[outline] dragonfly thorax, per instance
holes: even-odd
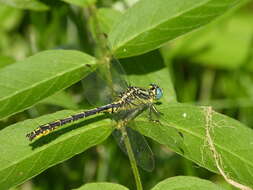
[[[120,102],[123,104],[130,104],[134,105],[151,103],[154,101],[158,100],[162,97],[163,93],[161,88],[154,84],[151,84],[148,89],[138,88],[140,87],[129,86],[125,91],[120,94],[119,99],[120,97]]]

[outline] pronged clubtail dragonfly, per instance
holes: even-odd
[[[145,110],[148,110],[149,114],[149,119],[153,121],[152,118],[152,113],[159,114],[154,104],[158,100],[163,96],[163,91],[158,85],[154,84],[150,84],[148,88],[142,88],[134,86],[128,85],[127,84],[118,73],[119,68],[122,70],[119,66],[119,63],[115,58],[116,62],[110,64],[110,74],[110,79],[102,80],[110,84],[106,86],[108,89],[113,90],[108,94],[114,94],[115,98],[111,102],[99,107],[81,112],[70,116],[65,118],[60,119],[40,126],[33,131],[26,135],[30,141],[39,138],[48,134],[55,130],[59,127],[72,122],[94,115],[100,113],[108,113],[112,115],[114,119],[118,122],[117,128],[125,127],[131,121]],[[145,170],[150,171],[154,168],[154,163],[153,156],[152,152],[147,143],[144,137],[137,132],[128,127],[127,133],[131,142],[131,145],[136,158],[137,164]],[[102,79],[96,80],[101,77],[97,76],[99,72],[93,73],[84,80],[84,86],[88,88],[87,92],[88,99],[92,99],[90,97],[98,96],[99,93],[103,95],[98,99],[104,99],[103,92],[94,92],[100,89],[96,84],[105,88],[105,83],[101,84]],[[121,135],[117,129],[114,133],[119,142],[120,147],[125,152],[127,152],[124,146],[122,139],[127,134]],[[145,156],[147,158],[141,158],[141,156]],[[96,79],[94,81],[94,75]],[[89,84],[86,82],[90,82]],[[90,88],[88,87],[90,84]],[[101,102],[105,102],[104,100]],[[141,154],[145,151],[145,153]]]

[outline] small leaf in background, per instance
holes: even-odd
[[[85,186],[79,187],[81,188],[73,189],[74,190],[101,190],[99,189],[108,190],[129,190],[129,189],[121,185],[112,183],[100,182],[98,183],[90,183],[83,185]]]
[[[76,5],[81,7],[85,7],[93,4],[96,3],[97,0],[61,0],[63,1],[70,4]]]
[[[208,144],[207,129],[209,130],[215,147],[221,160],[222,168],[229,177],[230,178],[243,184],[253,187],[253,162],[251,158],[253,157],[253,131],[239,122],[222,114],[216,113],[218,112],[207,113],[204,107],[198,107],[181,104],[172,104],[170,105],[165,105],[157,106],[157,109],[162,113],[161,124],[156,124],[147,122],[139,117],[135,119],[136,129],[144,135],[149,137],[158,142],[167,146],[186,158],[191,160],[201,166],[212,171],[219,173],[216,165],[214,161],[214,156],[210,150],[210,145]],[[211,124],[209,127],[206,120],[207,114],[212,114]]]
[[[107,138],[112,133],[111,121],[108,119],[98,121],[105,117],[97,117],[89,118],[82,122],[81,121],[75,122],[79,124],[73,124],[69,126],[64,126],[46,136],[31,142],[26,138],[26,134],[30,132],[40,125],[60,119],[76,113],[78,113],[73,111],[61,111],[56,113],[29,120],[12,125],[4,129],[0,130],[0,189],[9,189],[9,187],[15,186],[23,182],[40,173],[46,169],[54,165],[70,158],[82,152],[88,148],[99,144]]]
[[[224,190],[221,187],[207,180],[201,179],[196,177],[186,176],[176,176],[178,177],[174,177],[166,179],[156,185],[152,190],[193,190]]]
[[[168,1],[160,0],[152,1],[154,0],[143,0],[136,3],[133,7],[129,8],[126,12],[115,24],[109,36],[109,44],[116,57],[128,57],[141,54],[150,51],[159,47],[166,42],[193,30],[201,27],[207,24],[233,7],[242,2],[237,0],[191,0],[193,1],[185,0],[172,0]]]
[[[35,11],[45,11],[49,9],[49,7],[43,3],[39,1],[35,0],[0,0],[0,4],[4,4],[15,8],[22,9],[27,9]]]
[[[3,5],[0,3],[0,30],[3,31],[8,31],[12,29],[19,23],[22,18],[23,14],[21,10],[16,9],[9,6]],[[1,0],[0,1],[1,2]]]
[[[33,105],[43,99],[57,92],[70,86],[81,79],[94,69],[95,63],[95,59],[92,57],[78,51],[64,50],[52,50],[41,52],[24,60],[11,65],[0,70],[0,84],[1,88],[0,99],[0,119],[12,115],[25,109]]]
[[[10,56],[14,58],[16,60],[21,60],[25,58],[29,54],[29,45],[25,39],[21,36],[16,34],[12,34],[11,32],[7,31],[1,31],[0,29],[0,48],[2,49],[1,54],[2,55],[6,56]]]

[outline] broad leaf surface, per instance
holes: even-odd
[[[223,14],[229,9],[242,2],[238,0],[179,0],[172,0],[168,1],[160,0],[152,1],[154,0],[144,0],[138,2],[123,15],[114,26],[109,36],[109,44],[116,57],[127,57],[144,53],[157,48],[166,42],[193,30],[201,27]]]
[[[112,183],[98,182],[100,183],[92,183],[86,184],[83,186],[79,188],[73,190],[101,190],[99,189],[108,190],[127,190],[129,189],[121,185]]]
[[[29,9],[35,11],[45,11],[49,9],[49,7],[43,3],[39,1],[35,0],[0,0],[0,4],[4,4],[15,8],[22,9]]]
[[[26,134],[30,132],[40,125],[77,113],[72,111],[62,111],[54,114],[47,115],[15,124],[0,131],[0,189],[3,190],[19,184],[36,175],[37,175],[46,169],[54,165],[70,158],[77,154],[78,154],[91,147],[100,143],[108,137],[111,133],[112,129],[110,120],[106,119],[102,121],[101,120],[104,116],[89,118],[82,122],[78,122],[78,125],[69,124],[69,125],[61,127],[52,133],[46,136],[31,142],[26,138]]]
[[[207,180],[204,180],[196,177],[186,176],[176,176],[178,177],[174,177],[166,179],[156,185],[152,190],[193,190],[221,190],[223,189],[219,186]]]
[[[52,50],[39,53],[24,60],[11,65],[0,70],[0,91],[1,89],[0,98],[0,119],[21,111],[29,107],[43,99],[67,87],[80,80],[90,72],[92,71],[95,66],[95,59],[83,53],[77,51],[63,50]]]
[[[181,104],[174,104],[168,105],[161,105],[156,107],[163,115],[160,120],[162,125],[149,122],[148,123],[146,118],[139,117],[135,119],[136,129],[144,135],[149,137],[158,142],[167,146],[186,158],[191,160],[199,165],[212,171],[218,173],[218,171],[214,161],[213,155],[210,150],[210,146],[207,140],[207,129],[208,129],[216,150],[221,158],[222,163],[221,167],[230,178],[245,185],[253,187],[253,163],[252,159],[253,155],[253,131],[237,121],[224,115],[214,112],[212,113],[211,124],[208,128],[206,123],[207,112],[204,107],[198,107]]]

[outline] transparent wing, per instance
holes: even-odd
[[[146,140],[145,137],[138,132],[134,130],[129,127],[126,127],[127,134],[129,138],[134,155],[137,163],[140,167],[146,171],[150,172],[154,169],[155,163],[153,153]],[[124,138],[120,130],[118,129],[116,130],[114,130],[113,135],[118,145],[125,154],[127,155],[127,151],[124,142]]]
[[[124,70],[121,65],[117,59],[111,59],[113,60],[109,63],[111,64],[99,64],[98,69],[86,77],[82,80],[82,84],[84,91],[84,96],[88,102],[92,105],[96,105],[96,106],[110,103],[122,92],[128,87],[128,83],[126,81],[125,74]]]
[[[110,63],[109,66],[105,64],[101,64],[96,71],[92,73],[82,80],[82,84],[84,89],[84,95],[85,97],[91,105],[102,105],[111,103],[121,92],[125,91],[129,84],[126,81],[125,74],[124,70],[117,59],[113,59]],[[142,168],[147,171],[152,171],[154,168],[154,157],[152,151],[149,146],[145,138],[141,134],[136,131],[132,130],[131,128],[127,127],[127,132],[131,145],[132,149],[134,153],[137,164]],[[126,148],[124,144],[124,140],[120,130],[114,130],[113,135],[122,151],[127,154]],[[123,120],[128,117],[129,114],[133,113],[133,110],[128,110],[119,114],[115,114],[113,117],[114,120]]]

